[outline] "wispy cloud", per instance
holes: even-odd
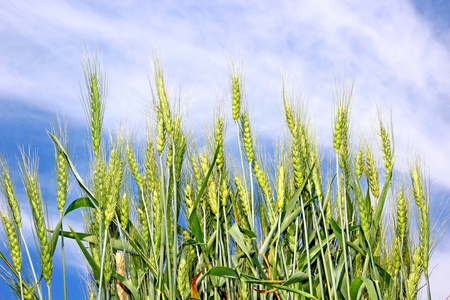
[[[277,6],[256,2],[243,5],[239,2],[207,2],[136,5],[115,3],[111,5],[62,2],[46,2],[38,4],[16,1],[4,5],[1,11],[2,23],[2,70],[0,74],[2,95],[15,96],[82,120],[82,111],[79,103],[80,59],[85,46],[99,47],[107,70],[109,97],[106,121],[109,125],[120,119],[128,124],[138,116],[139,123],[144,119],[145,100],[150,96],[146,75],[151,72],[150,57],[155,46],[162,53],[165,71],[175,89],[181,84],[184,94],[190,94],[193,101],[190,115],[195,118],[209,114],[215,106],[216,93],[227,96],[227,53],[237,57],[243,52],[247,95],[249,102],[258,107],[254,111],[255,126],[264,134],[269,128],[279,128],[280,114],[280,70],[294,78],[296,88],[300,88],[309,100],[311,111],[323,136],[321,142],[328,143],[331,114],[333,76],[340,73],[355,79],[355,128],[363,127],[370,129],[368,118],[374,118],[376,102],[387,115],[392,108],[396,137],[396,147],[400,154],[412,149],[425,156],[435,180],[449,187],[450,170],[445,168],[446,154],[450,141],[449,121],[446,113],[449,109],[450,79],[447,75],[450,64],[450,54],[443,41],[437,39],[429,24],[414,9],[408,2],[376,2],[369,4],[346,4],[328,1],[306,1],[295,4],[284,2]]]

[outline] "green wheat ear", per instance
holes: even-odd
[[[231,97],[232,103],[232,115],[233,119],[236,123],[239,121],[241,110],[241,97],[242,91],[241,80],[241,76],[239,73],[235,72],[231,76],[231,89],[232,93]]]
[[[21,229],[22,223],[21,214],[20,209],[19,202],[14,191],[8,166],[6,162],[0,152],[0,189],[7,200],[10,209],[16,226]]]
[[[152,100],[154,119],[146,130],[146,139],[140,144],[130,138],[125,142],[120,128],[115,138],[101,139],[105,92],[98,59],[83,61],[86,90],[84,100],[92,143],[91,165],[92,175],[87,187],[66,153],[55,151],[55,161],[57,192],[55,198],[62,216],[67,196],[69,167],[87,197],[97,201],[98,209],[92,209],[82,194],[65,210],[81,209],[85,224],[85,231],[71,235],[67,231],[62,239],[60,227],[48,228],[38,175],[37,159],[22,150],[19,165],[25,194],[30,205],[41,269],[41,276],[46,282],[51,300],[52,258],[57,240],[76,239],[88,263],[89,274],[87,281],[89,299],[187,299],[190,295],[198,299],[337,299],[341,298],[382,299],[416,299],[421,288],[419,283],[423,274],[430,294],[428,274],[429,260],[434,246],[430,237],[429,192],[422,163],[417,157],[409,165],[409,191],[403,180],[397,185],[391,178],[395,157],[392,125],[385,126],[381,121],[374,136],[379,138],[380,157],[388,174],[386,182],[380,182],[378,159],[364,138],[353,156],[350,129],[350,115],[351,89],[337,91],[337,104],[332,126],[333,147],[337,156],[336,167],[330,166],[331,174],[322,182],[322,158],[312,123],[303,110],[303,103],[290,102],[283,83],[281,96],[286,127],[272,158],[262,155],[257,146],[256,132],[252,128],[248,109],[244,102],[242,76],[239,70],[231,68],[230,78],[231,117],[236,128],[240,165],[228,159],[225,146],[227,121],[223,114],[214,115],[202,146],[187,133],[182,115],[170,105],[159,60],[155,57],[155,87]],[[0,154],[0,215],[10,256],[0,254],[0,278],[7,271],[6,282],[17,295],[20,286],[21,299],[43,299],[39,281],[21,229],[22,221],[17,195],[22,191],[16,189],[6,162]],[[419,240],[415,240],[415,231],[410,229],[411,206],[418,206]],[[58,122],[53,132],[67,149],[67,132]],[[388,221],[382,210],[385,200],[392,201],[393,222]],[[30,278],[27,268],[31,268],[35,279]],[[28,264],[21,258],[26,253]]]
[[[166,140],[165,136],[166,128],[165,128],[163,112],[162,108],[160,104],[158,104],[156,108],[157,120],[157,135],[156,139],[157,145],[157,151],[161,157],[165,148]]]
[[[417,205],[419,210],[420,226],[420,245],[423,271],[426,277],[428,277],[428,265],[429,261],[430,241],[430,228],[428,216],[428,202],[425,196],[425,183],[423,179],[422,171],[420,161],[417,157],[410,167],[410,173],[414,195],[415,201]]]
[[[380,194],[379,178],[378,173],[378,166],[376,162],[370,147],[369,145],[366,145],[364,155],[366,158],[367,167],[368,171],[370,186],[372,194],[375,198],[378,198]]]
[[[173,122],[170,109],[169,100],[166,92],[162,67],[157,53],[155,53],[154,58],[154,73],[157,96],[159,101],[159,109],[161,112],[164,124],[165,129],[171,138],[172,137],[173,129]]]
[[[381,154],[383,159],[383,163],[386,171],[387,172],[391,171],[393,169],[394,161],[394,152],[391,141],[392,133],[386,128],[382,122],[381,117],[380,118],[379,122],[380,124],[380,129],[379,133],[381,145]]]
[[[286,178],[285,173],[284,166],[285,165],[281,164],[278,170],[277,175],[276,185],[277,193],[277,197],[276,201],[278,212],[281,213],[284,208],[285,204],[285,193],[286,185],[285,187]]]
[[[333,147],[337,155],[338,165],[343,171],[345,188],[343,190],[346,194],[349,188],[349,177],[350,167],[349,158],[351,154],[350,144],[351,140],[350,124],[351,106],[353,94],[353,84],[349,87],[346,82],[343,87],[339,87],[336,83],[336,91],[335,89],[337,104],[334,115],[333,130]]]
[[[83,102],[89,126],[90,126],[93,151],[96,158],[99,156],[101,140],[101,135],[105,106],[105,100],[106,92],[104,79],[101,72],[101,65],[96,53],[92,59],[87,54],[82,63],[84,75],[86,92],[83,97]]]
[[[282,77],[282,92],[283,100],[285,115],[285,120],[288,127],[292,135],[293,134],[294,134],[295,123],[296,123],[294,114],[293,109],[287,94],[284,82],[284,80]]]
[[[50,246],[48,240],[41,194],[38,173],[38,163],[37,159],[30,157],[30,153],[28,157],[22,149],[21,151],[22,164],[21,171],[22,179],[26,195],[31,208],[34,224],[35,231],[37,236],[40,248],[40,256],[42,271],[42,276],[46,281],[48,286],[50,286],[53,266],[52,261],[52,254],[50,251]]]
[[[67,196],[69,185],[68,183],[69,167],[68,163],[62,151],[55,144],[55,161],[57,184],[56,183],[57,193],[57,204],[59,211],[61,215],[63,214]],[[66,123],[58,118],[54,121],[53,131],[53,135],[56,136],[66,150],[67,152],[69,148],[68,142],[67,129]]]
[[[22,260],[20,242],[18,238],[16,226],[12,223],[8,215],[0,212],[1,216],[1,220],[5,231],[10,252],[14,267],[20,274],[21,271]]]
[[[252,162],[254,159],[254,143],[252,135],[250,123],[248,114],[245,112],[241,114],[241,126],[243,141],[244,146],[245,154],[247,158],[248,162]]]
[[[138,186],[142,191],[143,188],[143,180],[137,163],[135,157],[131,144],[130,142],[126,147],[126,152],[128,165],[132,175]]]
[[[223,116],[221,116],[216,118],[215,123],[214,135],[215,143],[215,148],[219,147],[219,151],[218,156],[216,162],[218,171],[220,172],[224,171],[224,123]]]

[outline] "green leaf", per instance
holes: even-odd
[[[358,240],[355,240],[355,242],[347,241],[347,245],[354,249],[355,251],[364,256],[366,256],[366,252],[357,244]]]
[[[149,261],[147,248],[148,247],[144,246],[145,242],[140,234],[135,228],[132,223],[129,223],[128,227],[129,233],[126,231],[122,231],[122,232],[126,237],[131,246],[137,252],[140,257],[146,264],[149,268],[152,273],[155,277],[157,276],[157,272],[153,264]]]
[[[340,244],[343,248],[342,230],[341,229],[334,219],[331,218],[329,221],[332,228],[334,232],[336,237],[338,240],[339,246]]]
[[[256,234],[252,231],[244,228],[239,227],[240,231],[246,235],[251,239],[255,239],[257,238]]]
[[[63,216],[65,216],[69,213],[79,208],[88,207],[93,207],[91,202],[88,198],[84,197],[75,200],[68,206]],[[59,221],[55,227],[49,242],[51,254],[53,255],[57,244],[58,238],[60,234],[63,218],[62,216]]]
[[[197,209],[193,209],[192,213],[189,217],[189,227],[191,231],[194,235],[199,243],[203,245],[202,248],[206,253],[206,248],[204,245],[205,242],[203,238],[203,234],[199,220],[196,210]],[[194,208],[197,207],[198,204],[202,197],[206,187],[208,181],[217,159],[219,152],[219,145],[216,149],[215,154],[213,161],[205,178],[202,184],[201,188],[193,205]]]
[[[310,299],[318,300],[318,298],[313,295],[312,295],[309,293],[305,292],[302,290],[292,288],[282,285],[278,284],[274,284],[272,285],[268,285],[276,288],[277,288],[281,290],[284,290],[298,294]]]
[[[112,277],[113,277],[120,281],[123,285],[127,287],[127,288],[132,294],[135,300],[140,300],[140,295],[138,291],[134,285],[133,286],[132,282],[119,274],[117,272],[113,271],[112,273]]]
[[[19,278],[19,274],[13,266],[7,259],[3,253],[4,252],[0,251],[0,257],[8,267],[14,274],[17,278],[18,280]]]
[[[273,235],[278,231],[278,226],[279,218],[276,218],[275,222],[272,227],[269,233],[266,237],[262,247],[261,247],[260,251],[260,255],[265,254],[268,248],[274,243],[275,239],[272,239]]]
[[[343,280],[344,276],[347,271],[345,267],[345,265],[344,256],[342,252],[341,253],[338,257],[338,264],[336,268],[334,273],[336,281],[336,285],[338,289],[339,292],[340,288],[341,286],[342,288]]]
[[[62,152],[68,163],[70,168],[72,171],[78,183],[82,189],[86,194],[92,203],[92,205],[96,208],[98,208],[98,202],[94,196],[87,187],[84,183],[81,177],[77,171],[74,165],[71,161],[64,147],[58,139],[53,135],[49,132],[48,133],[55,143],[61,152]]]
[[[200,245],[204,245],[203,234],[199,219],[195,209],[194,209],[189,218],[189,224],[190,230],[193,234],[197,240],[200,244]]]
[[[241,281],[247,283],[253,283],[257,284],[266,285],[270,286],[274,284],[278,284],[282,282],[281,280],[264,280],[251,276],[245,274],[241,274],[240,277]]]
[[[299,198],[301,193],[304,189],[308,180],[307,180],[311,175],[314,165],[310,169],[307,177],[303,183],[296,191],[287,204],[282,216],[281,233],[283,233],[286,229],[292,222],[301,212],[301,208],[300,207],[294,210],[295,205]],[[278,231],[278,224],[279,220],[277,218],[269,233],[265,239],[262,247],[261,248],[260,253],[266,253],[267,249],[274,243],[276,239],[272,239],[273,235]],[[317,198],[317,197],[316,197],[309,200],[305,203],[305,207],[311,201]]]
[[[219,152],[220,149],[219,146],[217,146],[213,160],[206,176],[204,180],[203,181],[201,188],[194,203],[192,207],[196,208],[203,195],[207,185],[207,183],[211,174],[217,159]],[[194,211],[195,213],[195,208]]]
[[[299,198],[301,193],[304,189],[308,181],[308,180],[312,173],[314,166],[316,162],[314,162],[314,163],[309,170],[308,175],[301,186],[299,187],[286,205],[285,212],[286,215],[290,215],[294,209],[295,205],[297,202]]]
[[[268,280],[261,280],[254,277],[243,274],[242,273],[240,277],[242,282],[258,284],[264,285],[269,287],[273,287],[282,290],[284,290],[302,295],[310,299],[317,299],[316,297],[306,292],[280,284],[280,281]]]
[[[286,286],[299,282],[308,281],[309,278],[307,274],[303,272],[299,271],[295,273],[286,281],[282,285]]]
[[[180,247],[183,248],[189,246],[196,246],[201,244],[197,241],[193,239],[187,239],[186,241],[182,243]]]
[[[88,262],[95,276],[99,278],[100,276],[100,269],[99,267],[93,258],[87,250],[78,236],[74,230],[69,226],[68,226],[74,236],[75,239],[80,249],[84,255]]]
[[[251,257],[249,253],[249,251],[244,240],[244,238],[237,224],[235,223],[228,231],[229,233],[233,238],[246,255],[251,262]]]
[[[252,251],[250,252],[252,259],[253,265],[258,269],[259,273],[265,280],[269,280],[269,279],[266,274],[261,264],[257,255],[253,255],[257,252],[254,251]]]
[[[392,170],[390,170],[386,175],[386,177],[384,185],[380,196],[378,200],[377,205],[375,209],[373,221],[374,230],[371,231],[371,235],[370,240],[372,246],[374,246],[376,235],[381,219],[383,209],[389,187],[391,182],[392,174]]]
[[[320,245],[315,245],[309,249],[310,260],[311,264],[313,264],[320,254]],[[300,258],[298,264],[300,266],[307,266],[307,253],[304,253]],[[326,246],[325,242],[322,246],[322,248],[325,248]]]
[[[266,279],[268,279],[268,278],[264,271],[258,258],[258,255],[255,255],[256,251],[248,248],[244,240],[244,236],[237,224],[236,222],[228,231],[230,235],[231,235],[238,245],[243,251],[245,255],[248,259],[251,262],[250,267],[251,268],[253,273],[256,274],[255,266],[257,268],[260,275]]]
[[[134,226],[133,222],[129,222],[128,227],[129,234],[127,231],[122,231],[126,236],[128,240],[131,244],[136,246],[135,249],[137,248],[141,251],[147,254],[148,250],[144,239],[140,233]]]
[[[93,206],[93,204],[89,199],[88,197],[82,197],[75,200],[69,205],[64,213],[64,216],[73,211],[80,208],[95,208],[95,206]]]
[[[216,244],[217,230],[215,230],[209,238],[208,242],[206,243],[208,251],[209,254],[212,248],[213,250],[213,246],[217,245]]]
[[[119,250],[121,251],[125,249],[126,252],[134,255],[138,255],[138,252],[126,241],[121,241],[115,238],[110,238],[109,241],[112,249],[115,250]],[[94,244],[98,244],[99,242],[97,236],[89,234],[76,232],[77,235],[80,240],[86,242]],[[75,237],[72,232],[64,231],[63,232],[63,236],[68,238],[75,239]]]
[[[350,289],[351,300],[357,300],[357,299],[359,292],[360,289],[363,283],[363,281],[361,277],[356,277],[351,284]]]
[[[371,300],[377,300],[378,299],[376,291],[374,286],[373,281],[367,278],[362,277],[363,283],[364,281],[364,286],[365,286]]]
[[[213,276],[217,276],[227,278],[235,279],[239,279],[239,277],[237,273],[234,269],[227,267],[223,267],[215,266],[217,267],[213,267],[206,273]]]
[[[288,227],[302,211],[301,206],[299,206],[299,207],[289,214],[286,214],[281,224],[281,233],[283,233]],[[304,202],[304,207],[306,208],[310,203],[316,199],[317,199],[317,195],[316,197],[310,198],[308,201]]]
[[[361,203],[365,206],[366,206],[368,201],[370,201],[370,198],[364,197],[362,192],[361,187],[359,180],[355,177],[354,181],[354,185],[353,187],[355,191],[355,198],[357,199],[353,200],[357,203]],[[362,207],[358,209],[364,209],[364,207]],[[361,229],[361,233],[363,231],[362,227]],[[369,233],[364,233],[367,234]],[[359,197],[359,201],[358,199]]]

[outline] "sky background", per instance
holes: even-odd
[[[409,160],[416,154],[424,159],[432,188],[431,211],[449,213],[450,166],[450,4],[446,1],[161,1],[15,1],[0,2],[0,149],[14,167],[18,146],[36,148],[40,158],[40,175],[46,185],[43,191],[50,204],[54,198],[53,186],[52,144],[45,131],[51,128],[54,115],[64,116],[67,120],[72,148],[78,168],[85,172],[87,127],[80,92],[83,82],[81,60],[86,51],[100,50],[107,77],[108,96],[104,122],[106,132],[113,130],[121,123],[138,136],[147,121],[151,95],[148,78],[152,73],[152,57],[156,48],[160,54],[167,85],[175,93],[181,92],[181,106],[190,108],[186,118],[196,132],[211,120],[218,106],[230,111],[228,87],[229,62],[241,62],[245,81],[245,96],[252,113],[253,126],[262,145],[270,149],[282,132],[281,74],[285,79],[288,91],[303,96],[318,134],[319,145],[325,152],[330,151],[335,79],[354,81],[354,90],[352,131],[356,141],[363,130],[370,141],[380,110],[386,121],[392,116],[395,140],[396,168],[399,172],[407,170]],[[430,263],[433,299],[445,299],[450,293],[447,281],[450,275],[450,240],[447,234],[435,251]],[[69,249],[68,266],[72,287],[68,299],[79,299],[83,291],[83,264],[74,249]],[[59,253],[55,258],[54,290],[57,291],[60,261]],[[69,216],[68,222],[78,228],[82,227],[80,215]],[[0,297],[9,298],[3,281],[0,285]],[[56,223],[58,211],[49,208],[49,213]],[[235,138],[235,132],[229,130],[229,139]],[[21,179],[17,173],[15,180],[18,185]],[[32,242],[32,235],[28,229],[27,236]],[[24,194],[20,197],[26,207]]]

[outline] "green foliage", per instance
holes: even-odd
[[[81,176],[68,153],[67,137],[62,129],[49,135],[54,142],[56,153],[57,204],[62,216],[54,228],[46,228],[41,201],[36,164],[23,158],[23,179],[41,249],[41,275],[49,285],[52,274],[52,257],[58,242],[62,238],[75,240],[86,261],[90,275],[86,279],[89,299],[382,299],[413,299],[417,296],[419,279],[424,275],[428,278],[428,261],[431,254],[428,215],[429,201],[418,160],[411,166],[411,182],[396,183],[393,172],[394,157],[390,131],[380,122],[381,155],[386,171],[383,187],[379,192],[379,166],[370,146],[362,142],[357,150],[351,145],[350,122],[352,87],[338,90],[333,142],[337,164],[323,171],[316,137],[302,104],[296,108],[288,98],[283,84],[283,106],[285,110],[286,134],[279,147],[274,165],[260,155],[242,92],[242,80],[239,72],[230,72],[230,97],[233,121],[236,125],[241,168],[231,161],[225,152],[226,122],[222,113],[214,121],[213,129],[206,132],[207,142],[200,153],[183,127],[182,117],[166,91],[161,64],[156,56],[155,61],[154,123],[141,150],[136,150],[132,140],[125,142],[120,131],[108,146],[101,142],[104,105],[104,92],[97,62],[87,60],[85,64],[87,114],[92,137],[91,174]],[[3,277],[20,298],[42,298],[37,277],[31,277],[21,263],[21,241],[13,234],[9,237],[11,264],[6,255],[1,253],[7,275]],[[8,232],[18,234],[21,224],[20,212],[5,160],[1,157],[1,187],[6,209],[1,215]],[[85,232],[61,231],[64,216],[77,210],[83,210]],[[69,177],[67,167],[84,196],[72,201],[64,210]],[[420,240],[415,240],[410,227],[413,209],[409,203],[417,203],[420,215]],[[388,202],[398,198],[396,208],[391,208],[395,221],[387,222]],[[323,174],[333,174],[333,179],[325,183]],[[405,191],[405,186],[412,186],[413,194]],[[390,225],[390,234],[386,230],[386,224]]]

